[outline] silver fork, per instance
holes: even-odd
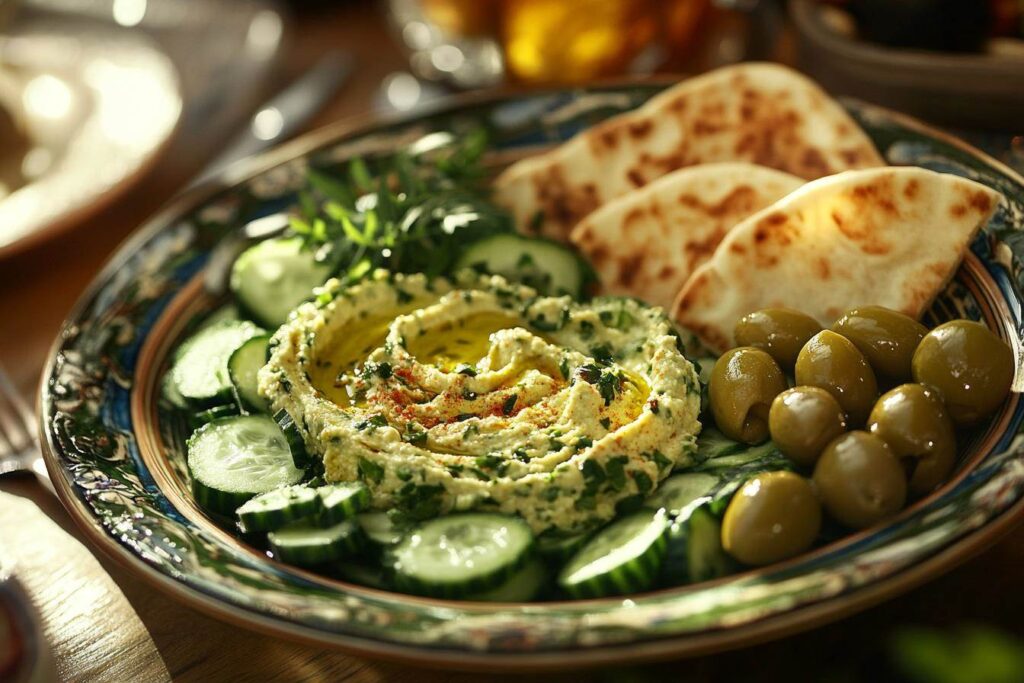
[[[16,472],[33,473],[48,489],[53,490],[44,465],[36,435],[34,414],[17,390],[4,368],[0,365],[0,475]]]

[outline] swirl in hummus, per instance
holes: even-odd
[[[538,533],[553,528],[565,533],[588,529],[639,503],[675,468],[691,464],[699,425],[699,385],[695,370],[680,351],[674,328],[661,311],[630,299],[608,298],[577,304],[567,297],[541,297],[532,289],[494,277],[463,276],[457,283],[418,275],[390,276],[382,270],[365,282],[345,289],[336,279],[325,284],[314,302],[303,304],[271,340],[271,358],[259,375],[259,391],[294,419],[311,453],[321,455],[327,481],[362,481],[370,488],[374,509],[398,509],[418,519],[459,510],[488,510],[519,515]]]

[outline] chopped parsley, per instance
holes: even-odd
[[[379,427],[384,427],[388,426],[387,418],[382,414],[378,413],[371,416],[364,420],[357,422],[354,426],[359,432],[367,429],[373,430]]]
[[[441,485],[416,484],[408,481],[395,494],[396,509],[391,511],[395,521],[419,521],[435,517],[441,512],[441,496],[444,490]]]
[[[391,364],[387,362],[378,363],[368,362],[364,366],[361,375],[362,379],[367,380],[374,376],[378,377],[385,380],[392,377],[393,371]]]
[[[620,304],[619,308],[615,310],[604,310],[599,313],[601,321],[606,325],[615,329],[622,330],[626,329],[635,323],[635,319],[629,312],[625,310],[625,306]]]
[[[645,495],[651,491],[653,487],[653,483],[650,477],[645,472],[639,471],[635,471],[632,476],[640,492]]]
[[[359,477],[364,480],[369,480],[376,484],[380,484],[384,476],[384,467],[366,458],[360,457],[357,464]]]
[[[408,422],[406,425],[406,430],[403,436],[403,440],[408,443],[415,445],[422,445],[426,443],[428,434],[424,429],[414,422]]]
[[[455,372],[459,374],[471,377],[475,377],[477,374],[477,370],[473,366],[468,364],[462,363],[455,367]]]
[[[482,470],[489,470],[493,471],[499,476],[504,476],[508,469],[509,463],[500,456],[493,454],[478,456],[475,460],[476,466]]]
[[[625,466],[629,459],[625,456],[616,456],[608,460],[606,467],[606,471],[610,486],[617,491],[624,489],[626,483]]]
[[[659,470],[663,470],[672,466],[672,461],[659,451],[655,449],[652,454],[653,458],[655,462],[658,466]]]
[[[606,366],[611,365],[614,361],[614,354],[610,345],[606,343],[591,348],[591,354],[597,363]]]

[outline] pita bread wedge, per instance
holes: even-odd
[[[750,215],[770,205],[804,184],[803,180],[787,173],[748,163],[701,164],[675,171],[635,191],[612,200],[583,219],[572,232],[570,240],[588,259],[601,279],[603,293],[636,297],[669,310],[680,290],[694,270],[709,259],[729,229]]]
[[[993,214],[1002,195],[974,181],[910,166],[847,172],[814,181],[742,222],[727,234],[712,258],[695,272],[679,294],[673,309],[673,317],[711,348],[722,352],[734,344],[733,327],[741,316],[761,308],[782,306],[798,309],[828,325],[853,306],[874,304],[889,307],[918,319],[954,273],[972,238]]]
[[[608,119],[549,152],[515,163],[495,180],[495,197],[512,211],[521,231],[537,230],[549,238],[565,241],[578,221],[603,204],[684,166],[727,161],[745,161],[781,170],[809,180],[845,170],[886,165],[870,141],[848,114],[815,84],[797,72],[777,64],[749,63],[719,69],[683,82],[659,94],[637,110]]]

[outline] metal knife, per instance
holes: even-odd
[[[346,81],[352,72],[354,60],[349,52],[333,51],[323,56],[314,66],[268,101],[251,117],[246,126],[213,160],[209,162],[189,184],[188,188],[198,185],[215,176],[234,162],[257,153],[289,138],[320,110]]]

